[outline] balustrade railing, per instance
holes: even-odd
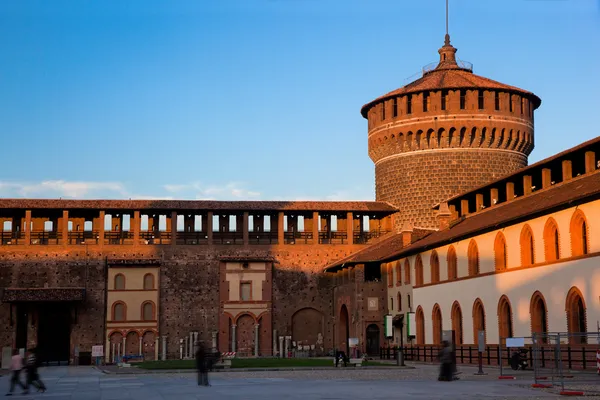
[[[30,244],[35,245],[53,245],[60,244],[60,239],[62,239],[62,232],[54,231],[32,231],[30,234]]]
[[[156,245],[171,244],[171,231],[146,231],[144,232],[140,232],[140,240],[145,244],[152,245]]]
[[[278,244],[278,236],[277,232],[268,232],[262,231],[264,232],[249,232],[249,244],[261,245],[262,244]]]
[[[284,232],[284,244],[313,244],[313,236],[312,232]]]
[[[231,231],[229,232],[213,232],[213,244],[223,244],[230,245],[243,244],[243,232]]]
[[[23,232],[21,231],[1,231],[0,234],[0,244],[3,245],[10,245],[25,244],[24,238],[25,236]]]
[[[207,232],[193,231],[195,232],[177,232],[176,240],[176,244],[181,245],[195,245],[208,244],[208,237]]]

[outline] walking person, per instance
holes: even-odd
[[[198,386],[210,386],[208,379],[208,358],[206,353],[206,349],[204,348],[204,344],[201,340],[198,344],[198,348],[196,352],[196,365],[198,372]]]
[[[438,380],[445,381],[453,381],[452,358],[452,349],[448,341],[444,340],[442,343],[443,347],[439,353],[440,365],[440,375]]]
[[[23,388],[25,395],[26,393],[26,388],[21,381],[19,377],[22,369],[23,369],[23,359],[20,355],[18,349],[13,349],[13,355],[11,361],[10,367],[12,374],[10,385],[10,389],[6,396],[12,396],[14,389],[17,384]]]
[[[35,353],[35,349],[30,349],[27,354],[26,359],[26,363],[25,367],[26,371],[26,388],[25,390],[28,394],[29,386],[32,385],[37,388],[37,391],[42,393],[46,391],[46,387],[39,377],[38,368],[38,359]]]

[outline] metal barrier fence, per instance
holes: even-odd
[[[533,344],[532,349],[533,357],[534,379],[537,386],[557,387],[564,393],[600,394],[600,332],[576,333],[562,333],[546,333],[534,334],[532,338]]]

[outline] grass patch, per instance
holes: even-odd
[[[291,358],[287,359],[273,358],[237,358],[232,360],[232,368],[274,368],[297,367],[314,367],[333,366],[333,362],[331,358],[324,359],[316,358]],[[195,360],[167,360],[165,361],[150,361],[133,364],[143,369],[166,369],[195,369]]]

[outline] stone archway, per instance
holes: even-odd
[[[139,353],[139,344],[140,339],[139,334],[135,331],[129,331],[126,337],[125,353],[123,353],[127,356],[134,355],[138,355]]]
[[[587,343],[587,337],[580,334],[587,332],[586,309],[585,303],[580,291],[576,287],[572,287],[567,296],[566,303],[567,322],[569,335],[569,343],[574,344],[582,344]]]
[[[254,346],[255,326],[256,324],[254,319],[251,315],[245,314],[237,318],[236,341],[236,352],[239,356],[244,357],[248,357],[254,355]]]
[[[143,336],[143,356],[145,361],[155,360],[155,333],[151,331],[146,331]]]
[[[123,336],[121,332],[113,332],[110,336],[110,355],[112,363],[116,362],[117,358],[123,355]]]
[[[349,338],[349,313],[346,305],[342,305],[340,312],[339,322],[338,329],[338,343],[336,343],[336,347],[340,350],[346,352],[346,354],[349,354],[349,346],[348,342]]]
[[[313,308],[305,308],[296,312],[292,317],[292,341],[296,342],[296,346],[314,346],[315,350],[319,351],[323,351],[323,334],[324,318],[322,313]]]

